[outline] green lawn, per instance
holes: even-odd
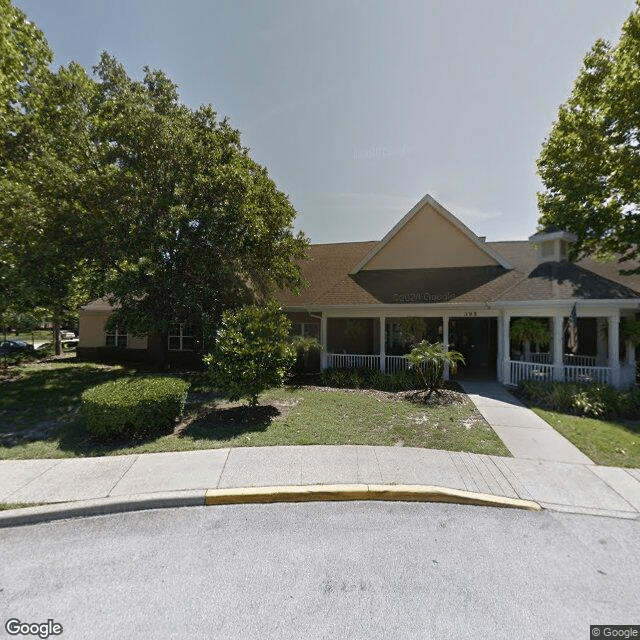
[[[509,456],[509,452],[469,401],[443,406],[429,406],[404,399],[395,394],[314,388],[291,388],[273,389],[261,396],[259,407],[252,408],[220,401],[200,378],[195,380],[189,397],[185,418],[172,434],[135,441],[102,443],[90,438],[79,413],[80,395],[84,389],[104,381],[135,374],[122,367],[81,363],[71,360],[13,367],[0,386],[0,459],[54,458],[202,449],[236,446],[303,445],[312,444],[354,444],[410,446],[473,452]]]
[[[640,420],[632,421],[617,421],[580,417],[543,409],[532,406],[533,411],[546,421],[596,463],[600,465],[636,468],[640,468]]]
[[[37,330],[33,332],[28,332],[20,333],[16,337],[15,332],[8,332],[6,340],[22,340],[30,344],[34,341],[37,342],[53,342],[53,335],[52,330]],[[4,340],[4,332],[1,332],[2,340]]]

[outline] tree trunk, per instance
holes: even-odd
[[[156,350],[156,354],[155,363],[156,367],[159,372],[165,372],[168,368],[168,332],[159,332],[158,348]]]
[[[62,347],[60,338],[60,334],[61,326],[60,321],[58,317],[54,317],[52,324],[53,337],[54,351],[55,355],[62,355]]]

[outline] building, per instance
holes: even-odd
[[[412,339],[422,337],[443,342],[464,355],[466,364],[460,367],[456,375],[495,378],[507,385],[516,385],[521,378],[575,381],[598,381],[622,387],[636,383],[635,346],[621,338],[621,319],[635,316],[640,310],[640,275],[620,276],[618,263],[602,264],[586,258],[574,264],[567,260],[569,244],[576,239],[566,232],[556,231],[535,234],[527,241],[486,242],[427,194],[381,241],[312,245],[302,271],[310,285],[297,296],[285,291],[278,296],[299,334],[318,337],[322,345],[320,367],[374,367],[392,373],[408,366],[404,355]],[[528,317],[546,319],[551,336],[548,350],[519,353],[510,342],[510,327],[517,319]],[[577,339],[573,353],[567,346],[571,339]],[[627,262],[626,269],[638,266]]]
[[[485,242],[431,197],[426,194],[381,241],[311,245],[301,269],[309,285],[296,295],[286,291],[277,296],[298,334],[317,338],[323,346],[315,367],[367,367],[394,373],[408,366],[405,355],[411,342],[423,338],[441,341],[465,355],[465,365],[458,368],[457,376],[483,376],[514,386],[524,377],[545,380],[596,381],[622,387],[636,383],[635,347],[624,339],[621,322],[640,313],[640,275],[621,276],[619,263],[603,264],[587,258],[575,263],[567,261],[569,245],[576,239],[566,232],[553,230],[535,234],[527,241]],[[79,355],[86,357],[152,361],[153,340],[104,330],[111,308],[105,300],[97,300],[81,310]],[[551,339],[546,349],[512,344],[509,330],[520,318],[536,318],[548,327]],[[169,358],[178,363],[187,363],[199,346],[194,327],[177,323],[168,336]],[[624,268],[635,268],[637,264],[626,263]]]

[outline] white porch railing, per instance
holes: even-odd
[[[611,384],[611,368],[607,367],[585,366],[564,366],[564,378],[566,382]]]
[[[553,380],[553,365],[533,362],[509,361],[509,380],[506,384],[517,386],[521,380],[536,380],[545,382]]]
[[[548,353],[530,353],[528,362],[540,364],[552,364],[553,359],[552,354]]]
[[[327,366],[331,368],[348,369],[354,368],[367,369],[380,369],[380,357],[376,355],[338,354],[327,354]],[[385,356],[385,372],[393,374],[410,369],[410,363],[406,356]]]
[[[345,369],[357,368],[376,369],[380,368],[380,355],[366,355],[344,354],[327,354],[327,366],[332,368]]]
[[[385,356],[385,369],[386,373],[394,374],[406,370],[410,368],[410,364],[408,359],[404,356]]]
[[[564,354],[563,361],[565,365],[569,366],[592,367],[596,367],[596,357],[584,355]]]
[[[545,382],[554,380],[554,368],[552,364],[546,364],[533,362],[509,361],[509,376],[508,385],[517,386],[521,380],[536,380]],[[611,384],[612,374],[612,369],[608,367],[585,366],[571,365],[563,365],[563,378],[564,382]]]
[[[591,367],[596,365],[596,359],[594,356],[567,354],[563,354],[563,363],[566,365],[583,366],[587,366]],[[531,362],[541,364],[553,364],[553,356],[549,353],[531,353],[528,357],[528,362]]]

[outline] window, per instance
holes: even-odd
[[[105,342],[107,347],[126,348],[128,340],[126,328],[122,326],[117,326],[106,332],[106,338]]]
[[[320,327],[319,323],[299,322],[293,322],[292,327],[293,334],[297,336],[301,336],[307,338],[314,338],[318,340],[320,339]]]
[[[186,323],[174,323],[169,327],[168,340],[168,349],[171,351],[193,351],[195,347],[194,326]]]

